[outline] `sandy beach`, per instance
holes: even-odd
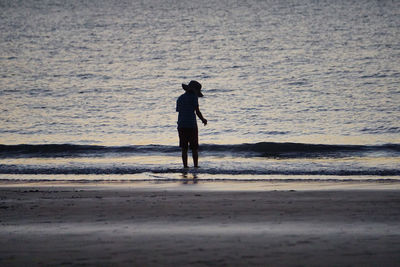
[[[400,261],[400,195],[398,190],[243,190],[200,190],[195,185],[176,189],[159,186],[95,186],[79,185],[57,186],[14,186],[0,186],[0,266],[9,266],[85,265],[94,266],[397,266]]]
[[[0,0],[0,76],[0,267],[27,266],[134,266],[145,267],[216,266],[336,266],[400,266],[400,0],[325,1],[307,0],[283,1],[246,1],[74,0]]]

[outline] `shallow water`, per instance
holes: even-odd
[[[309,0],[287,1],[128,1],[1,1],[0,6],[0,84],[0,144],[62,144],[114,146],[149,145],[177,146],[175,102],[182,91],[181,84],[196,79],[202,83],[205,96],[200,102],[200,107],[209,124],[205,127],[200,125],[200,144],[238,144],[264,142],[289,142],[311,144],[345,144],[366,146],[384,144],[400,144],[400,46],[398,41],[400,34],[400,4],[396,1],[315,1]],[[393,175],[398,176],[399,155],[397,150],[393,155],[344,155],[340,160],[330,155],[318,155],[324,159],[315,160],[316,156],[281,160],[271,157],[246,157],[234,155],[200,155],[206,173],[249,174]],[[69,170],[84,169],[91,173],[123,173],[176,171],[180,168],[179,155],[153,151],[145,156],[107,156],[108,163],[100,163],[92,157],[60,163],[60,159],[38,164],[31,159],[17,163],[12,159],[0,159],[1,173],[65,173]]]
[[[1,143],[9,144],[30,143],[62,143],[114,145],[145,144],[177,144],[175,100],[183,91],[180,84],[195,78],[203,83],[205,97],[199,104],[210,124],[200,130],[201,142],[225,144],[266,141],[289,141],[293,142],[351,144],[400,143],[400,90],[399,3],[395,1],[261,1],[148,1],[19,1],[3,1],[1,3],[1,61],[0,118],[2,122],[0,137]]]

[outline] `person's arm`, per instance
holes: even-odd
[[[199,106],[197,106],[195,110],[196,115],[198,116],[204,125],[207,125],[207,120],[205,119],[200,111]]]

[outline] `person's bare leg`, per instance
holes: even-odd
[[[185,169],[186,168],[188,167],[188,149],[182,148],[182,161]]]
[[[198,151],[197,149],[193,149],[192,151],[192,155],[194,164],[194,168],[195,166],[197,169],[198,165]]]

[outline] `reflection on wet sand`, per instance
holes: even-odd
[[[185,185],[190,184],[197,184],[198,182],[198,177],[197,173],[192,173],[194,172],[189,173],[187,169],[184,169],[182,172],[181,179],[182,177],[181,183]]]

